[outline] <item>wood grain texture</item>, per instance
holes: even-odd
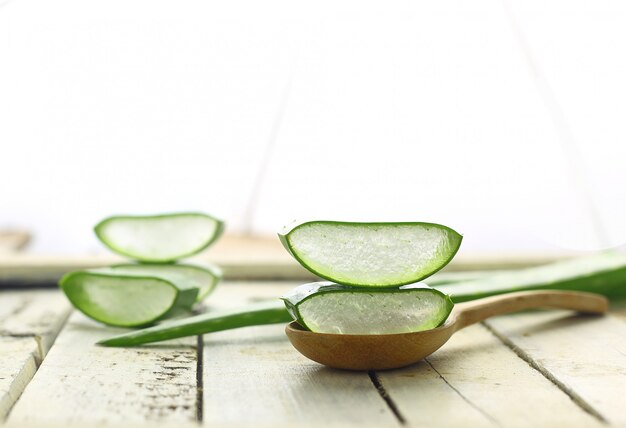
[[[313,421],[318,425],[374,424],[381,425],[397,425],[394,416],[378,393],[366,373],[338,371],[326,368],[308,360],[295,351],[286,339],[282,325],[248,328],[204,336],[203,378],[204,382],[204,405],[203,416],[205,425],[249,424],[268,426],[290,423],[296,425]]]
[[[41,360],[49,350],[56,336],[72,311],[71,307],[64,295],[58,290],[34,290],[30,291],[4,291],[0,293],[2,301],[0,312],[0,336],[33,336],[39,346],[37,358]]]
[[[484,323],[520,356],[570,396],[578,405],[597,417],[615,424],[626,424],[626,415],[623,411],[623,393],[626,389],[626,322],[613,316],[597,317],[587,317],[561,311],[545,311],[547,312],[525,313],[493,318]]]
[[[203,420],[205,425],[256,425],[266,426],[287,425],[343,425],[350,424],[385,426],[397,426],[397,421],[379,394],[366,373],[352,373],[329,369],[309,361],[292,348],[284,334],[284,325],[275,325],[239,329],[204,336],[203,361]],[[217,290],[211,301],[216,306],[225,307],[239,306],[247,302],[276,298],[298,284],[281,282],[253,283],[238,282],[225,284]]]
[[[38,348],[35,340],[29,337],[21,338],[0,337],[0,424],[5,419],[12,407],[34,375],[37,369],[37,365],[35,354]]]
[[[622,424],[620,396],[625,385],[626,350],[624,346],[626,322],[614,316],[603,318],[570,317],[570,313],[557,311],[528,313],[496,318],[487,326],[508,342],[508,346],[481,324],[459,331],[442,349],[421,363],[402,370],[364,374],[327,369],[302,357],[288,344],[281,325],[253,327],[205,335],[201,367],[202,390],[198,391],[196,338],[137,348],[99,348],[93,343],[122,331],[99,325],[74,312],[36,374],[38,346],[33,335],[21,336],[28,331],[46,332],[50,322],[39,322],[29,314],[44,314],[64,301],[58,292],[41,292],[41,303],[25,299],[33,293],[1,293],[0,318],[2,327],[18,333],[0,338],[0,395],[0,413],[11,407],[19,390],[34,376],[6,421],[16,426],[46,424],[82,426],[157,422],[169,425],[192,424],[201,416],[206,426],[323,426],[397,426],[403,418],[409,426],[599,426],[598,417]],[[207,309],[241,306],[249,302],[276,298],[299,283],[298,282],[224,282],[207,301]],[[507,329],[493,326],[510,319]]]
[[[378,373],[382,383],[410,425],[419,426],[506,426],[516,427],[535,426],[592,426],[599,425],[595,419],[582,410],[565,394],[503,344],[482,326],[477,325],[458,332],[443,348],[424,361],[405,369]]]
[[[195,421],[197,410],[196,370],[197,364],[195,344],[195,338],[143,348],[103,348],[94,345],[96,341],[122,331],[118,329],[107,328],[89,320],[75,311],[30,384],[10,414],[9,421],[17,424],[42,422],[55,423],[80,422],[86,424],[109,422],[181,421]]]
[[[0,294],[0,421],[5,419],[10,410],[34,375],[39,364],[48,352],[58,333],[70,313],[71,309],[60,292],[56,290],[39,290],[30,292],[20,291],[5,291]]]

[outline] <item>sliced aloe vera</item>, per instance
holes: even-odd
[[[147,216],[115,216],[107,218],[95,226],[95,233],[102,242],[113,251],[121,255],[143,262],[163,263],[173,261],[196,254],[206,248],[220,236],[224,228],[223,222],[211,216],[200,213],[175,213],[170,214]]]
[[[364,223],[321,221],[314,221],[297,224],[279,235],[281,242],[300,264],[318,276],[340,284],[360,286],[398,286],[417,282],[433,274],[445,266],[454,256],[458,250],[463,237],[452,229],[439,224],[414,222],[398,223]]]
[[[403,286],[399,288],[359,288],[335,284],[330,282],[317,282],[299,286],[283,298],[289,312],[300,325],[314,332],[323,333],[354,334],[388,334],[414,332],[434,328],[445,322],[454,305],[447,295],[420,283]]]
[[[61,280],[59,285],[73,305],[87,316],[95,320],[112,326],[133,327],[149,325],[158,320],[190,309],[195,302],[198,294],[198,289],[184,284],[178,284],[165,278],[147,274],[127,272],[120,272],[110,268],[71,272],[65,275]]]
[[[588,257],[570,260],[539,267],[507,272],[505,279],[501,273],[492,279],[485,276],[484,280],[462,282],[436,287],[441,291],[450,295],[453,302],[458,303],[492,295],[516,291],[549,289],[583,291],[598,293],[613,299],[626,299],[626,255],[618,253],[606,253]],[[246,326],[286,322],[292,318],[282,302],[276,301],[260,307],[251,305],[230,312],[227,323],[221,315],[204,314],[177,321],[173,326],[165,324],[132,332],[100,342],[108,346],[131,346],[163,340],[224,330]]]
[[[218,267],[208,264],[199,264],[181,263],[179,264],[121,264],[110,267],[109,269],[115,272],[123,274],[127,273],[139,275],[154,276],[165,279],[183,288],[198,288],[197,302],[207,297],[215,288],[222,277],[221,271]]]

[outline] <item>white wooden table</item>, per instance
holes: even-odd
[[[607,317],[585,317],[562,311],[544,311],[499,317],[459,332],[445,347],[421,363],[401,370],[363,373],[329,369],[305,359],[292,348],[279,325],[246,328],[137,348],[106,348],[94,346],[96,341],[122,331],[97,324],[72,310],[59,290],[0,290],[0,419],[11,425],[56,426],[156,422],[174,426],[199,423],[209,426],[292,426],[296,425],[387,426],[590,426],[609,424],[626,425],[626,398],[626,313],[617,308]],[[254,300],[274,298],[298,283],[296,282],[224,282],[209,300],[211,307],[235,306]]]

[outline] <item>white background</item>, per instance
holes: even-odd
[[[272,233],[295,218],[434,221],[446,224],[465,234],[464,251],[597,249],[626,242],[626,1],[517,0],[333,1],[81,0],[0,0],[0,227],[28,228],[36,234],[31,250],[40,253],[103,252],[90,231],[93,224],[109,214],[193,210],[206,211],[226,218],[230,232]]]

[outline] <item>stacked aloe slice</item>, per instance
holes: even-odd
[[[104,268],[81,270],[68,273],[60,281],[60,286],[74,306],[93,319],[109,325],[128,327],[146,326],[162,319],[189,312],[194,304],[202,300],[211,293],[221,278],[221,271],[215,266],[207,264],[177,263],[180,259],[193,255],[205,249],[219,238],[224,228],[223,222],[209,215],[200,213],[176,213],[163,215],[145,216],[116,216],[105,219],[95,227],[95,233],[102,243],[116,253],[132,259],[133,263],[120,264]]]
[[[449,316],[453,303],[447,295],[419,282],[443,268],[454,257],[460,246],[463,237],[455,231],[443,225],[417,222],[395,223],[367,223],[312,221],[290,226],[279,236],[285,247],[304,268],[329,281],[301,285],[283,298],[290,314],[304,328],[320,333],[363,334],[388,334],[420,331],[440,326]]]
[[[334,278],[341,268],[348,276],[350,285],[324,282],[302,285],[283,298],[285,302],[263,302],[221,311],[212,311],[129,332],[100,341],[102,346],[131,346],[249,326],[283,323],[296,319],[304,326],[317,331],[352,333],[387,333],[418,330],[443,322],[451,306],[446,294],[456,303],[517,291],[532,290],[575,290],[599,293],[614,299],[626,299],[626,256],[622,253],[608,252],[525,269],[499,272],[474,272],[438,274],[428,280],[439,292],[431,290],[423,284],[401,284],[413,280],[418,281],[444,266],[454,255],[460,245],[461,237],[455,232],[442,226],[416,223],[404,223],[413,231],[405,236],[398,236],[397,224],[369,224],[311,222],[325,226],[307,231],[303,224],[303,236],[297,236],[298,226],[290,228],[281,237],[287,248],[306,267],[327,278]],[[399,237],[397,241],[383,240],[384,244],[378,245],[379,239],[371,239],[377,234],[385,234],[385,229]],[[390,251],[414,263],[401,263],[407,270],[400,270],[395,260],[388,256]],[[376,281],[369,281],[373,276],[367,272],[377,272],[381,269],[388,269],[389,275],[379,276]],[[319,255],[318,244],[322,245],[328,258],[323,262],[313,263],[322,259]],[[416,253],[415,247],[429,250],[430,257],[426,258]],[[388,279],[382,287],[376,284],[381,278]],[[418,232],[423,229],[429,229],[426,236]],[[355,266],[364,268],[355,273]],[[354,265],[347,264],[348,259],[354,261]],[[420,312],[418,319],[412,311]],[[431,227],[439,232],[434,234]]]

